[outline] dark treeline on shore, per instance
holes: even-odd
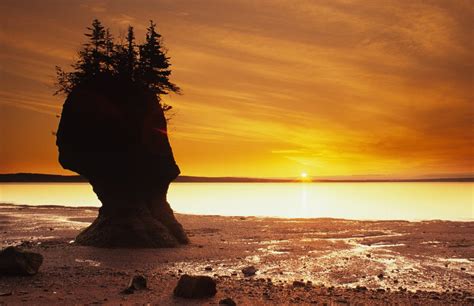
[[[78,175],[61,175],[47,174],[25,173],[15,173],[11,174],[0,174],[0,182],[19,182],[32,183],[36,182],[41,183],[64,183],[87,182],[86,179]],[[297,178],[285,178],[281,179],[261,178],[233,177],[211,177],[189,176],[179,176],[174,182],[219,183],[219,182],[226,183],[275,183],[302,182],[302,180]],[[358,183],[383,182],[474,182],[474,177],[451,177],[449,178],[434,178],[412,179],[337,179],[320,179],[304,180],[304,182],[322,183],[327,182],[341,183],[348,182]]]

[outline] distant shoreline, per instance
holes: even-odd
[[[474,182],[474,177],[461,177],[439,178],[400,179],[307,179],[303,180],[299,179],[274,179],[256,178],[234,177],[209,177],[187,176],[180,176],[173,182],[194,183],[299,183],[303,182],[310,183],[382,183],[405,182]],[[78,175],[72,175],[68,176],[64,175],[42,174],[30,173],[15,173],[13,174],[0,174],[0,183],[75,183],[86,182],[88,180]]]

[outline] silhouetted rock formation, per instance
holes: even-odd
[[[40,253],[26,252],[21,250],[14,247],[8,247],[1,251],[0,252],[0,275],[10,275],[15,276],[20,275],[27,276],[36,274],[43,262],[43,257]]]
[[[59,151],[59,162],[65,168],[76,172],[88,179],[102,204],[98,218],[86,229],[77,236],[76,242],[80,244],[103,247],[171,247],[189,241],[182,227],[175,218],[166,198],[169,183],[177,177],[180,171],[175,162],[167,134],[167,126],[165,116],[154,93],[142,86],[128,79],[122,79],[103,73],[90,80],[82,83],[72,90],[65,101],[57,134],[57,144]]]

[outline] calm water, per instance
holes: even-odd
[[[173,209],[179,213],[216,215],[252,216],[301,217],[305,218],[316,217],[326,217],[356,219],[390,219],[423,220],[435,219],[452,220],[474,220],[474,183],[469,183],[175,183],[171,185],[168,197]],[[0,202],[6,203],[40,205],[93,206],[101,206],[88,183],[0,183]]]

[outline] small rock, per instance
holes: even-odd
[[[371,258],[371,254],[366,254],[367,259],[368,258]]]
[[[245,277],[249,277],[255,275],[258,270],[253,266],[250,266],[246,267],[241,270]]]
[[[41,254],[37,253],[23,251],[15,247],[8,247],[1,251],[0,252],[0,275],[33,275],[37,273],[43,261],[43,257]]]
[[[214,269],[210,266],[207,266],[203,269],[206,271],[211,271]]]
[[[10,292],[0,292],[0,296],[11,296],[12,295],[12,291],[8,291]]]
[[[293,283],[293,287],[305,287],[305,283],[301,281],[294,281]]]
[[[378,277],[381,281],[384,277],[383,273],[379,273],[381,274],[378,274],[377,278]]]
[[[214,296],[217,292],[216,287],[216,282],[211,277],[205,276],[192,276],[185,274],[180,278],[176,287],[174,290],[174,295],[178,297],[189,298],[201,298],[210,297]]]
[[[136,275],[130,280],[129,284],[129,288],[133,288],[133,290],[139,290],[146,289],[147,287],[147,280],[144,276],[140,275]]]
[[[465,271],[467,269],[464,267],[459,268],[463,271]]]
[[[224,299],[223,299],[219,301],[219,305],[226,305],[235,306],[237,305],[235,301],[231,298],[226,298]]]
[[[132,294],[136,291],[138,290],[142,290],[147,288],[147,280],[144,276],[140,275],[134,275],[130,280],[129,284],[127,288],[121,291],[122,294]]]
[[[369,290],[366,288],[368,287],[363,286],[359,286],[359,284],[355,289],[356,291],[361,292]]]

